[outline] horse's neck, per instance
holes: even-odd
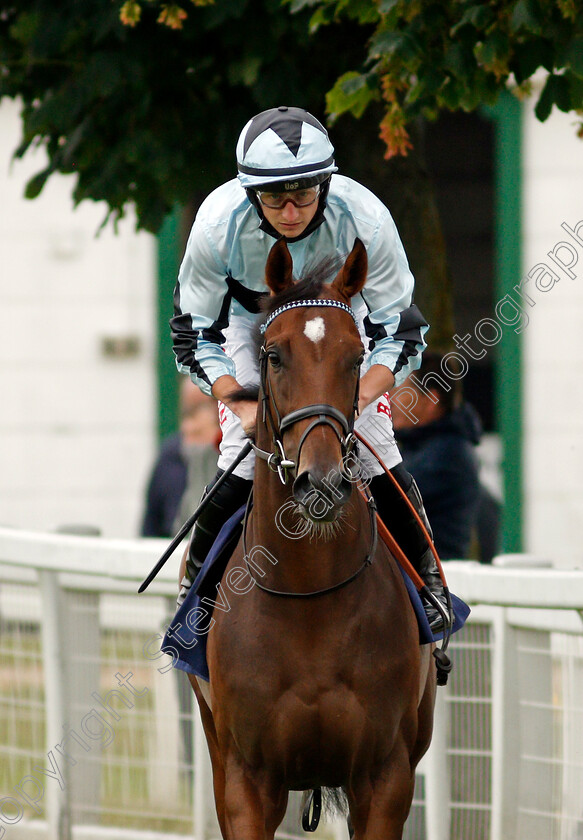
[[[293,522],[282,516],[282,510],[292,499],[291,482],[283,486],[277,474],[262,463],[257,464],[254,485],[253,513],[249,525],[247,550],[260,548],[266,550],[271,562],[268,579],[263,580],[268,586],[285,590],[310,591],[331,586],[352,572],[364,559],[370,547],[369,522],[363,522],[361,505],[348,503],[342,517],[333,534],[325,537],[307,533],[299,537],[290,526]],[[295,526],[302,530],[302,524],[298,517],[295,521]]]

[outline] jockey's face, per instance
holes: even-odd
[[[262,210],[266,219],[277,232],[288,238],[294,238],[302,234],[315,215],[318,208],[317,194],[312,202],[306,206],[298,206],[294,203],[294,196],[297,192],[300,201],[304,200],[305,190],[298,190],[283,194],[288,198],[281,208],[268,207],[262,202]]]

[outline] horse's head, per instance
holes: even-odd
[[[262,388],[265,405],[265,422],[272,439],[272,447],[295,465],[293,494],[301,514],[312,522],[334,522],[352,493],[352,483],[344,461],[354,442],[352,431],[358,396],[358,385],[363,348],[349,300],[361,290],[366,280],[367,258],[363,243],[357,239],[352,251],[330,284],[324,284],[324,279],[330,279],[331,261],[324,262],[309,276],[295,284],[292,275],[292,260],[284,240],[278,241],[271,250],[266,267],[266,282],[271,291],[267,306],[263,345],[260,352]]]

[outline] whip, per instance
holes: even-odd
[[[231,465],[227,468],[216,482],[204,496],[198,506],[192,514],[181,527],[165,551],[149,574],[141,584],[137,593],[142,593],[154,579],[177,547],[192,528],[196,520],[219,488],[242,460],[252,451],[252,445],[249,440],[243,447]]]

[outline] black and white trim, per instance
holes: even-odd
[[[355,314],[350,306],[340,301],[329,299],[306,299],[308,300],[293,301],[283,305],[272,312],[264,323],[259,328],[263,335],[274,319],[283,313],[292,309],[303,307],[327,307],[338,308],[343,310],[350,314],[357,326],[358,324]]]
[[[427,322],[417,306],[414,304],[401,312],[398,326],[393,335],[393,339],[402,343],[402,348],[393,372],[396,375],[402,368],[406,367],[410,358],[419,355],[419,347],[423,347],[424,342],[423,337],[423,333],[428,327]]]
[[[259,168],[247,166],[239,164],[238,168],[241,173],[269,178],[279,177],[280,178],[291,177],[305,173],[323,171],[329,172],[330,167],[334,165],[334,159],[331,155],[328,159],[320,162],[306,164],[302,166],[295,166],[283,168]]]

